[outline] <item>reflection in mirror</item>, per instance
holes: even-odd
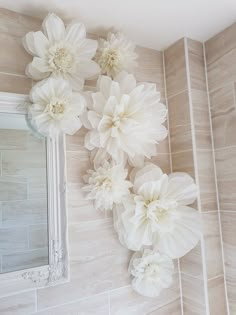
[[[6,114],[0,113],[0,273],[5,273],[49,264],[48,245],[47,210],[47,174],[46,141],[33,135],[29,129],[25,120],[25,116],[20,114]]]

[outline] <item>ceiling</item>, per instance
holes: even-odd
[[[203,41],[208,39],[236,21],[236,0],[118,0],[15,0],[0,0],[0,7],[9,9],[18,12],[43,18],[47,12],[55,12],[63,18],[68,19],[76,18],[84,22],[89,32],[97,33],[100,35],[104,35],[108,29],[112,28],[122,31],[133,41],[139,45],[160,50],[165,48],[180,38],[186,36],[196,40]]]

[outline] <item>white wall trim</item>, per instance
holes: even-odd
[[[186,66],[187,83],[188,89],[189,102],[190,116],[191,128],[192,138],[193,154],[194,164],[195,180],[198,187],[200,187],[199,183],[198,170],[198,164],[196,148],[195,127],[194,121],[193,104],[192,99],[190,73],[189,59],[188,44],[186,36],[184,39],[185,58]],[[210,315],[209,301],[208,288],[208,281],[206,263],[205,244],[204,237],[202,234],[201,239],[201,247],[202,261],[203,275],[204,289],[205,299],[206,315]],[[200,193],[200,192],[199,190],[197,199],[199,211],[202,213]]]
[[[226,280],[225,259],[224,250],[222,232],[222,225],[220,208],[219,197],[218,183],[217,178],[216,167],[215,148],[214,141],[214,137],[212,125],[211,111],[210,107],[211,105],[209,92],[208,77],[207,70],[206,55],[205,48],[205,44],[203,43],[204,64],[205,71],[206,85],[208,103],[208,107],[210,126],[210,131],[212,143],[212,150],[213,164],[214,174],[216,193],[216,197],[218,212],[219,227],[220,239],[221,249],[222,255],[222,259],[224,278],[224,284],[226,301],[227,315],[230,315],[227,286]]]

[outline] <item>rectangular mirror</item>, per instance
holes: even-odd
[[[67,233],[66,229],[67,225],[65,199],[65,160],[64,137],[60,136],[56,139],[47,139],[33,132],[26,120],[28,96],[6,93],[0,93],[0,295],[17,291],[24,290],[28,288],[44,286],[63,282],[68,280]]]
[[[24,115],[18,114],[10,114],[0,113],[0,167],[1,171],[0,178],[0,262],[0,273],[5,273],[49,264],[48,246],[47,205],[47,163],[46,140],[38,138],[32,134],[26,122]]]

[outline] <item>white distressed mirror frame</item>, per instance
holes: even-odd
[[[67,224],[66,201],[66,180],[65,137],[61,136],[56,139],[47,139],[47,171],[48,193],[48,235],[49,257],[49,264],[42,266],[23,270],[0,274],[0,296],[6,296],[13,293],[30,290],[36,288],[59,284],[69,281],[68,249],[67,238]],[[9,113],[27,115],[27,107],[29,103],[29,99],[28,95],[0,92],[0,113]]]

